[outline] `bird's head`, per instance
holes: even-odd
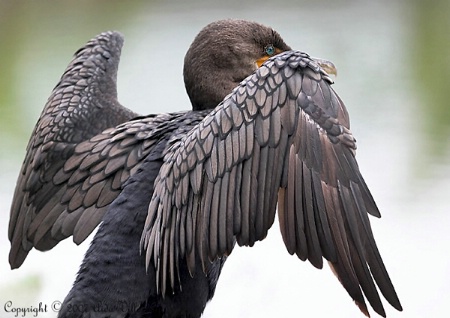
[[[216,21],[203,28],[193,41],[185,57],[184,64],[184,79],[186,88],[194,110],[210,109],[215,107],[244,79],[251,74],[270,57],[285,51],[291,50],[278,33],[271,28],[255,22],[232,19]]]

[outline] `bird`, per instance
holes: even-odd
[[[101,33],[78,50],[49,97],[31,136],[16,186],[11,207],[8,235],[11,245],[9,260],[12,269],[20,267],[32,248],[45,252],[72,235],[75,244],[80,244],[98,227],[71,290],[64,300],[58,317],[200,317],[208,301],[212,299],[223,266],[236,245],[251,246],[265,238],[277,214],[283,240],[288,253],[321,269],[325,260],[362,313],[369,316],[366,300],[378,315],[386,315],[377,287],[390,305],[401,312],[402,307],[375,242],[368,214],[380,218],[380,212],[361,174],[355,158],[356,142],[350,129],[349,115],[343,102],[332,87],[336,67],[332,63],[292,49],[273,28],[252,21],[228,19],[212,22],[203,28],[195,38],[185,55],[183,73],[186,91],[191,103],[191,110],[160,114],[140,115],[120,104],[117,97],[116,79],[124,36],[115,30]]]

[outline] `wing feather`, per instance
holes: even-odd
[[[226,255],[228,240],[227,236],[230,234],[228,228],[232,229],[232,213],[229,212],[230,208],[229,205],[232,205],[232,201],[228,199],[230,196],[228,192],[234,190],[232,186],[230,186],[230,174],[226,173],[221,181],[221,183],[218,195],[220,199],[219,211],[218,216],[218,247],[217,254],[211,254],[215,256],[220,255]]]
[[[303,183],[303,211],[305,218],[305,233],[307,240],[308,254],[308,258],[312,265],[319,269],[323,267],[322,255],[322,251],[320,245],[315,218],[316,211],[314,211],[314,200],[313,196],[311,175],[310,171],[304,162],[300,168],[302,169]]]
[[[258,200],[257,201],[258,193],[258,176],[260,161],[260,147],[255,145],[253,148],[253,156],[248,160],[252,162],[251,165],[251,177],[249,205],[248,226],[249,232],[248,237],[248,241],[242,243],[252,247],[257,239],[256,234],[256,230],[255,226],[256,224],[256,220],[259,216],[258,205],[257,206]],[[257,144],[256,139],[252,142]]]
[[[214,261],[218,254],[218,250],[219,250],[218,246],[219,234],[220,230],[219,229],[219,222],[220,204],[222,179],[218,179],[216,183],[214,183],[213,190],[211,196],[211,200],[210,217],[209,222],[205,225],[209,227],[209,238],[206,242],[209,246],[209,252],[208,257],[210,261]]]
[[[260,149],[259,157],[259,161],[257,173],[256,178],[257,178],[257,182],[256,186],[257,190],[256,195],[256,200],[254,203],[255,207],[255,218],[253,222],[255,230],[255,237],[261,237],[265,236],[266,229],[264,227],[264,216],[265,204],[264,206],[266,196],[265,189],[266,181],[267,183],[266,177],[268,173],[269,166],[268,165],[268,161],[269,147],[264,147]]]
[[[243,245],[250,240],[250,225],[249,223],[250,219],[250,215],[252,191],[252,164],[252,160],[247,160],[243,162],[242,171],[242,186],[241,191],[238,195],[241,203],[240,207],[241,222],[240,231],[236,233],[237,239],[239,245]]]
[[[242,231],[242,213],[241,211],[242,201],[246,192],[242,190],[245,183],[242,181],[243,175],[243,163],[238,163],[235,169],[235,188],[234,199],[235,205],[234,203],[233,220],[233,235],[239,235]]]
[[[276,203],[276,192],[272,191],[275,187],[274,184],[276,183],[276,179],[274,175],[270,173],[266,173],[266,179],[264,183],[264,195],[263,210],[262,214],[263,222],[262,224],[263,228],[263,232],[261,233],[261,237],[265,237],[267,234],[267,232],[273,222],[272,213],[271,214],[272,202],[275,201]],[[273,147],[268,148],[267,169],[272,169],[272,167],[277,167],[274,169],[282,169],[278,166],[282,163],[276,160],[276,152]]]
[[[235,204],[237,196],[236,194],[239,190],[238,185],[238,170],[237,166],[236,169],[232,169],[229,175],[227,174],[225,178],[226,183],[221,186],[225,194],[226,190],[226,197],[223,199],[226,200],[226,225],[225,232],[226,248],[223,252],[224,255],[229,255],[234,247],[235,241],[234,232],[235,234]]]

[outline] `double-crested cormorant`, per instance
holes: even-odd
[[[82,264],[75,282],[60,311],[59,317],[199,317],[213,295],[223,264],[235,245],[251,245],[265,237],[274,220],[277,204],[281,231],[288,252],[321,268],[325,257],[347,291],[364,313],[368,315],[363,293],[377,314],[385,314],[375,283],[389,303],[398,310],[402,309],[373,238],[368,215],[380,216],[378,209],[359,171],[355,158],[355,141],[349,129],[349,118],[343,103],[331,87],[332,81],[327,73],[333,66],[290,48],[274,30],[257,23],[239,20],[224,20],[209,24],[196,37],[185,57],[184,77],[193,110],[168,114],[141,116],[121,106],[117,100],[116,77],[123,37],[115,32],[102,33],[78,50],[50,97],[33,132],[14,195],[9,228],[11,268],[19,268],[31,249],[48,250],[70,235],[78,245],[101,223]]]

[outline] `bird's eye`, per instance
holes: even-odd
[[[267,45],[264,50],[267,55],[270,56],[274,55],[275,51],[275,50],[274,46],[270,44],[271,45]]]

